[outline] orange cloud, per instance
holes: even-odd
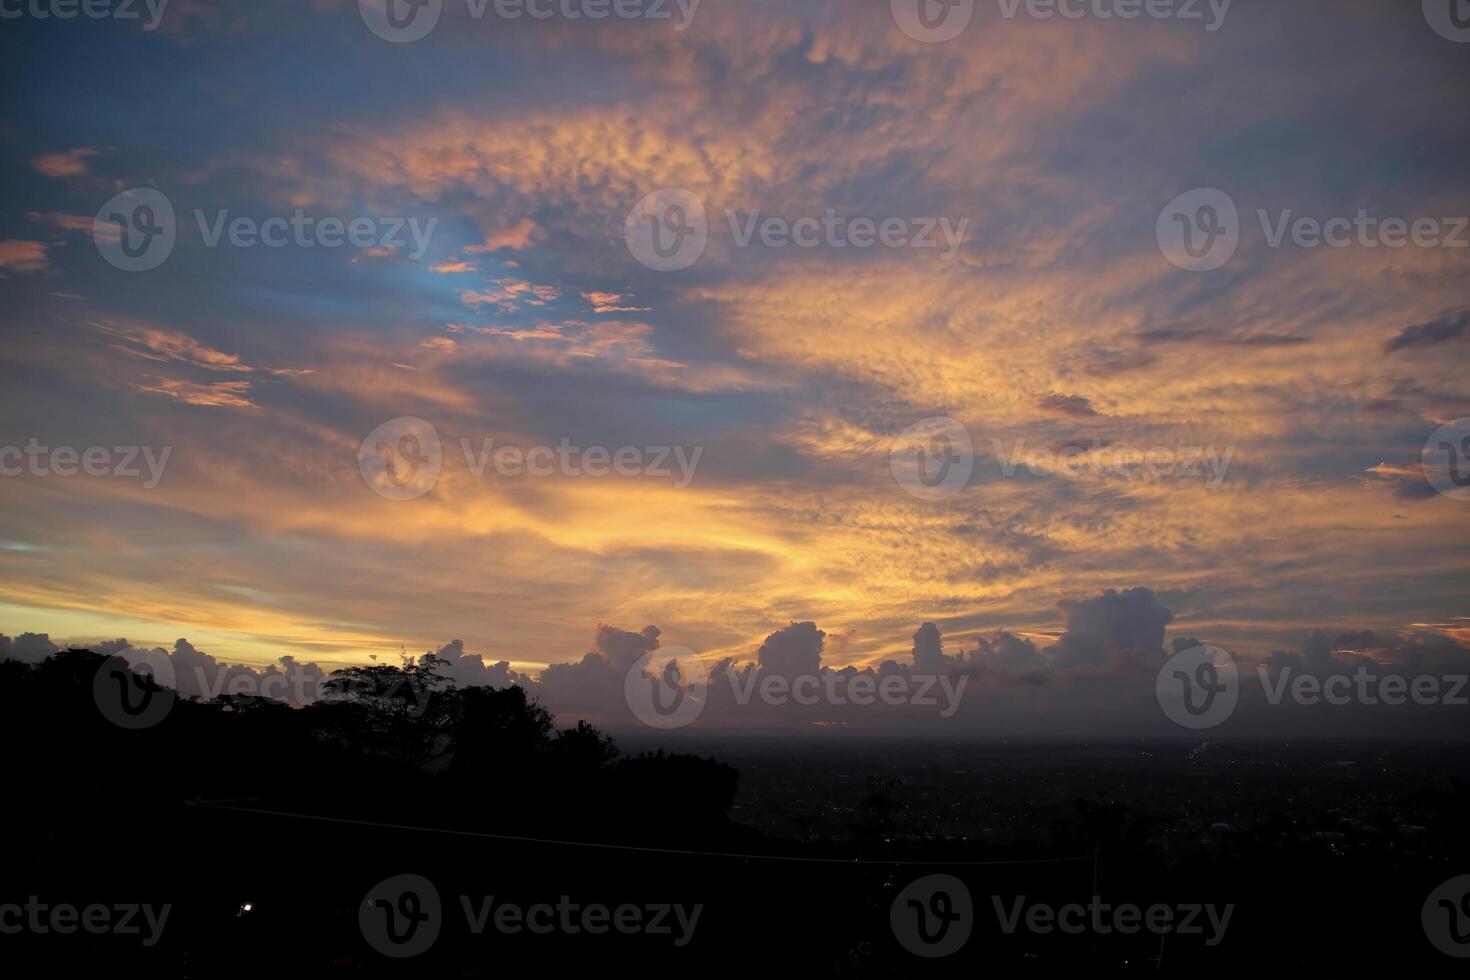
[[[253,408],[258,406],[247,397],[251,387],[249,382],[218,382],[202,384],[176,379],[160,378],[153,375],[151,384],[135,383],[131,386],[138,390],[162,395],[187,404],[204,406]]]
[[[483,245],[469,247],[465,250],[472,254],[480,254],[503,248],[514,250],[524,249],[530,245],[537,230],[536,225],[529,219],[521,219],[513,225],[488,235]]]
[[[478,267],[475,263],[461,260],[434,264],[429,267],[432,272],[444,274],[457,274],[478,271]]]
[[[98,154],[97,149],[85,148],[76,148],[63,152],[42,155],[30,161],[32,166],[42,174],[56,178],[76,176],[87,172],[87,158]]]
[[[45,268],[47,264],[46,253],[47,246],[43,242],[20,240],[2,240],[0,244],[0,268],[6,268],[24,272],[35,271]]]

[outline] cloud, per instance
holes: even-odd
[[[117,340],[115,349],[138,358],[164,362],[175,362],[216,372],[250,372],[255,369],[241,361],[240,357],[211,348],[180,332],[126,323],[92,322],[87,324],[91,329]]]
[[[246,381],[232,382],[196,383],[189,381],[151,376],[148,383],[134,383],[132,387],[140,391],[162,395],[186,404],[204,406],[253,408],[258,406],[248,397],[252,385]]]
[[[1163,641],[1165,629],[1175,615],[1157,600],[1152,590],[1143,586],[1118,592],[1110,588],[1094,598],[1083,600],[1064,600],[1057,605],[1064,615],[1065,629],[1057,644],[1046,651],[1062,668],[1104,666],[1122,657],[1142,656],[1146,659],[1160,659],[1164,656]]]
[[[22,272],[29,272],[47,268],[47,246],[43,242],[9,239],[0,241],[0,269],[11,269]]]
[[[1396,336],[1384,343],[1384,350],[1387,354],[1403,350],[1430,347],[1463,338],[1470,329],[1470,307],[1463,307],[1445,313],[1431,320],[1406,327]]]
[[[628,299],[622,294],[613,292],[597,291],[584,291],[580,294],[593,308],[596,313],[629,312],[641,312],[648,311],[649,307],[641,307],[626,305]]]
[[[1083,397],[1072,395],[1063,395],[1053,393],[1038,399],[1038,405],[1044,410],[1066,416],[1077,417],[1094,417],[1099,414],[1093,407],[1089,400]]]
[[[465,653],[463,641],[456,639],[421,658],[421,662],[432,655],[449,663],[442,672],[458,686],[484,686],[503,688],[513,683],[528,685],[534,683],[533,679],[511,670],[507,660],[487,664],[483,655]]]
[[[88,233],[92,233],[94,229],[94,220],[92,216],[59,212],[28,212],[27,218],[33,222],[47,225],[61,230]],[[115,230],[115,226],[107,225],[107,230]]]
[[[501,249],[518,250],[526,248],[533,242],[538,230],[534,222],[527,218],[523,218],[511,225],[489,234],[481,245],[471,246],[465,249],[469,254],[481,254]]]
[[[60,648],[50,640],[49,634],[23,633],[13,639],[0,632],[0,661],[11,659],[30,664],[39,663],[49,656],[58,652]]]
[[[502,312],[508,313],[516,311],[520,305],[541,306],[559,297],[561,291],[554,286],[509,279],[496,280],[497,289],[490,290],[460,290],[460,300],[464,305],[476,308],[487,305],[494,305]]]
[[[826,634],[810,621],[791,624],[767,636],[758,651],[756,660],[759,671],[787,677],[818,673],[821,665],[821,655]]]
[[[87,173],[87,159],[99,152],[95,149],[82,147],[62,152],[41,155],[31,160],[31,165],[42,174],[56,178],[76,176]]]

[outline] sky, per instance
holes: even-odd
[[[1202,17],[1108,17],[1102,0],[1047,19],[1011,3],[978,0],[959,34],[941,40],[900,0],[626,2],[627,17],[517,16],[447,0],[424,38],[397,37],[377,2],[170,0],[157,19],[17,17],[0,22],[0,447],[42,447],[0,477],[0,633],[173,649],[178,638],[231,664],[345,664],[454,646],[529,679],[646,630],[708,663],[754,661],[780,631],[812,622],[823,666],[920,661],[918,629],[933,622],[948,651],[993,655],[1015,640],[1059,666],[1100,663],[1111,644],[1162,652],[1183,636],[1262,659],[1278,651],[1456,649],[1470,645],[1470,503],[1432,465],[1437,431],[1468,431],[1470,46],[1416,4],[1327,1],[1198,4]],[[1180,220],[1228,231],[1203,259],[1169,236]],[[68,469],[54,448],[99,449],[93,475]],[[162,219],[164,257],[124,252]],[[1295,221],[1340,222],[1331,245]],[[1386,218],[1423,230],[1394,244]]]

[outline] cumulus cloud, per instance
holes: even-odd
[[[769,635],[758,650],[756,662],[760,670],[788,677],[806,674],[816,674],[820,669],[823,644],[826,634],[816,626],[813,621],[792,624]]]
[[[833,666],[822,663],[826,633],[810,621],[795,622],[768,635],[747,661],[728,656],[708,666],[697,729],[747,731],[838,727],[871,733],[925,731],[955,735],[1181,735],[1155,703],[1155,674],[1165,662],[1164,632],[1173,615],[1148,588],[1134,588],[1058,603],[1066,625],[1059,642],[1043,650],[1027,637],[1002,629],[974,637],[974,650],[947,656],[940,626],[926,621],[913,634],[912,662]],[[1237,653],[1243,693],[1230,732],[1343,734],[1431,732],[1459,716],[1415,705],[1410,712],[1379,711],[1363,704],[1317,712],[1291,702],[1268,704],[1256,673],[1329,675],[1364,670],[1378,677],[1431,675],[1450,682],[1470,671],[1470,649],[1446,627],[1402,630],[1309,630],[1297,650],[1278,650],[1260,661]],[[491,662],[456,639],[419,657],[445,660],[444,672],[456,686],[521,686],[566,725],[583,718],[615,730],[639,728],[625,699],[625,681],[633,669],[657,672],[670,684],[687,686],[699,673],[673,659],[650,668],[662,646],[658,626],[635,631],[599,623],[590,649],[578,660],[552,663],[537,677],[517,671],[505,660]],[[315,700],[327,672],[288,656],[262,668],[227,664],[180,639],[170,648],[138,648],[119,638],[90,646],[97,652],[119,656],[175,686],[186,697],[208,698],[224,694],[262,694],[298,704]],[[0,658],[36,663],[60,649],[46,634],[27,633],[13,639],[0,634]],[[1200,636],[1179,634],[1166,644],[1173,655],[1201,644]],[[777,691],[819,694],[809,701],[784,695],[773,702],[759,693],[778,680]],[[915,697],[891,701],[873,697],[884,683]]]
[[[1083,600],[1064,600],[1057,605],[1064,615],[1066,628],[1058,643],[1047,650],[1060,667],[1103,666],[1122,657],[1141,656],[1146,659],[1160,659],[1164,656],[1163,643],[1165,629],[1175,615],[1157,600],[1152,590],[1143,586],[1118,592],[1111,588],[1094,598]]]

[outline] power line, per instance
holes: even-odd
[[[595,842],[550,839],[433,827],[429,827],[237,806],[221,801],[188,801],[185,805],[242,813],[391,830],[427,833],[519,843],[661,854],[681,856],[743,860],[852,865],[969,867],[978,866],[1028,865],[1083,862],[1092,860],[1091,856],[981,861],[929,861],[894,859],[837,858],[703,851]]]

